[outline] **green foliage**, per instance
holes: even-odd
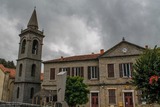
[[[4,59],[0,58],[0,64],[4,64],[2,65],[8,68],[16,68],[13,61],[7,61]]]
[[[137,89],[142,91],[142,98],[145,98],[147,103],[160,103],[160,79],[155,83],[157,84],[152,84],[148,83],[151,81],[149,81],[152,76],[155,75],[159,77],[160,75],[160,49],[155,47],[154,49],[148,49],[140,56],[141,57],[137,59],[135,64],[134,65],[135,72],[134,70],[133,75],[132,82],[136,87]]]
[[[76,106],[77,104],[81,105],[87,103],[88,101],[88,97],[87,95],[89,94],[89,90],[87,89],[87,85],[83,83],[83,78],[81,77],[76,76],[78,77],[67,77],[66,85],[65,98],[65,99],[69,106]]]

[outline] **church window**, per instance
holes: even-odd
[[[24,39],[22,43],[21,52],[22,54],[25,53],[26,45],[26,40]]]
[[[36,40],[34,40],[32,46],[32,54],[38,54],[38,41]]]
[[[35,76],[36,69],[36,65],[34,64],[32,64],[31,75],[31,76]]]
[[[20,90],[18,86],[17,91],[17,98],[19,98],[19,92]]]
[[[19,69],[19,76],[23,75],[22,74],[22,64],[20,64]]]
[[[30,99],[32,99],[34,94],[34,88],[32,86],[30,93]]]

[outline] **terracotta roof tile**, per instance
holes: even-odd
[[[15,78],[16,70],[14,69],[9,69],[10,73],[10,78]]]
[[[0,65],[0,68],[4,73],[7,72],[9,73],[10,78],[15,78],[15,76],[16,70],[14,69],[4,67],[1,63]]]
[[[102,54],[89,54],[87,55],[80,55],[67,57],[63,57],[56,59],[45,61],[42,63],[47,63],[58,62],[62,62],[75,61],[79,61],[90,60],[97,59],[99,55],[100,56]]]

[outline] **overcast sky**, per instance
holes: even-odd
[[[19,35],[21,30],[26,28],[34,8],[36,6],[39,28],[40,30],[44,29],[45,36],[44,40],[42,60],[44,61],[58,58],[63,55],[64,57],[74,55],[93,53],[98,53],[100,49],[107,50],[122,41],[122,37],[125,37],[126,41],[139,45],[143,47],[147,44],[149,47],[153,47],[156,45],[160,46],[160,0],[0,0],[0,58],[4,58],[7,60],[12,60],[16,62],[17,57],[18,59],[19,39]]]

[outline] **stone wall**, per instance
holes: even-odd
[[[0,101],[0,107],[40,107],[40,105],[30,104],[25,103],[13,102],[8,102]]]

